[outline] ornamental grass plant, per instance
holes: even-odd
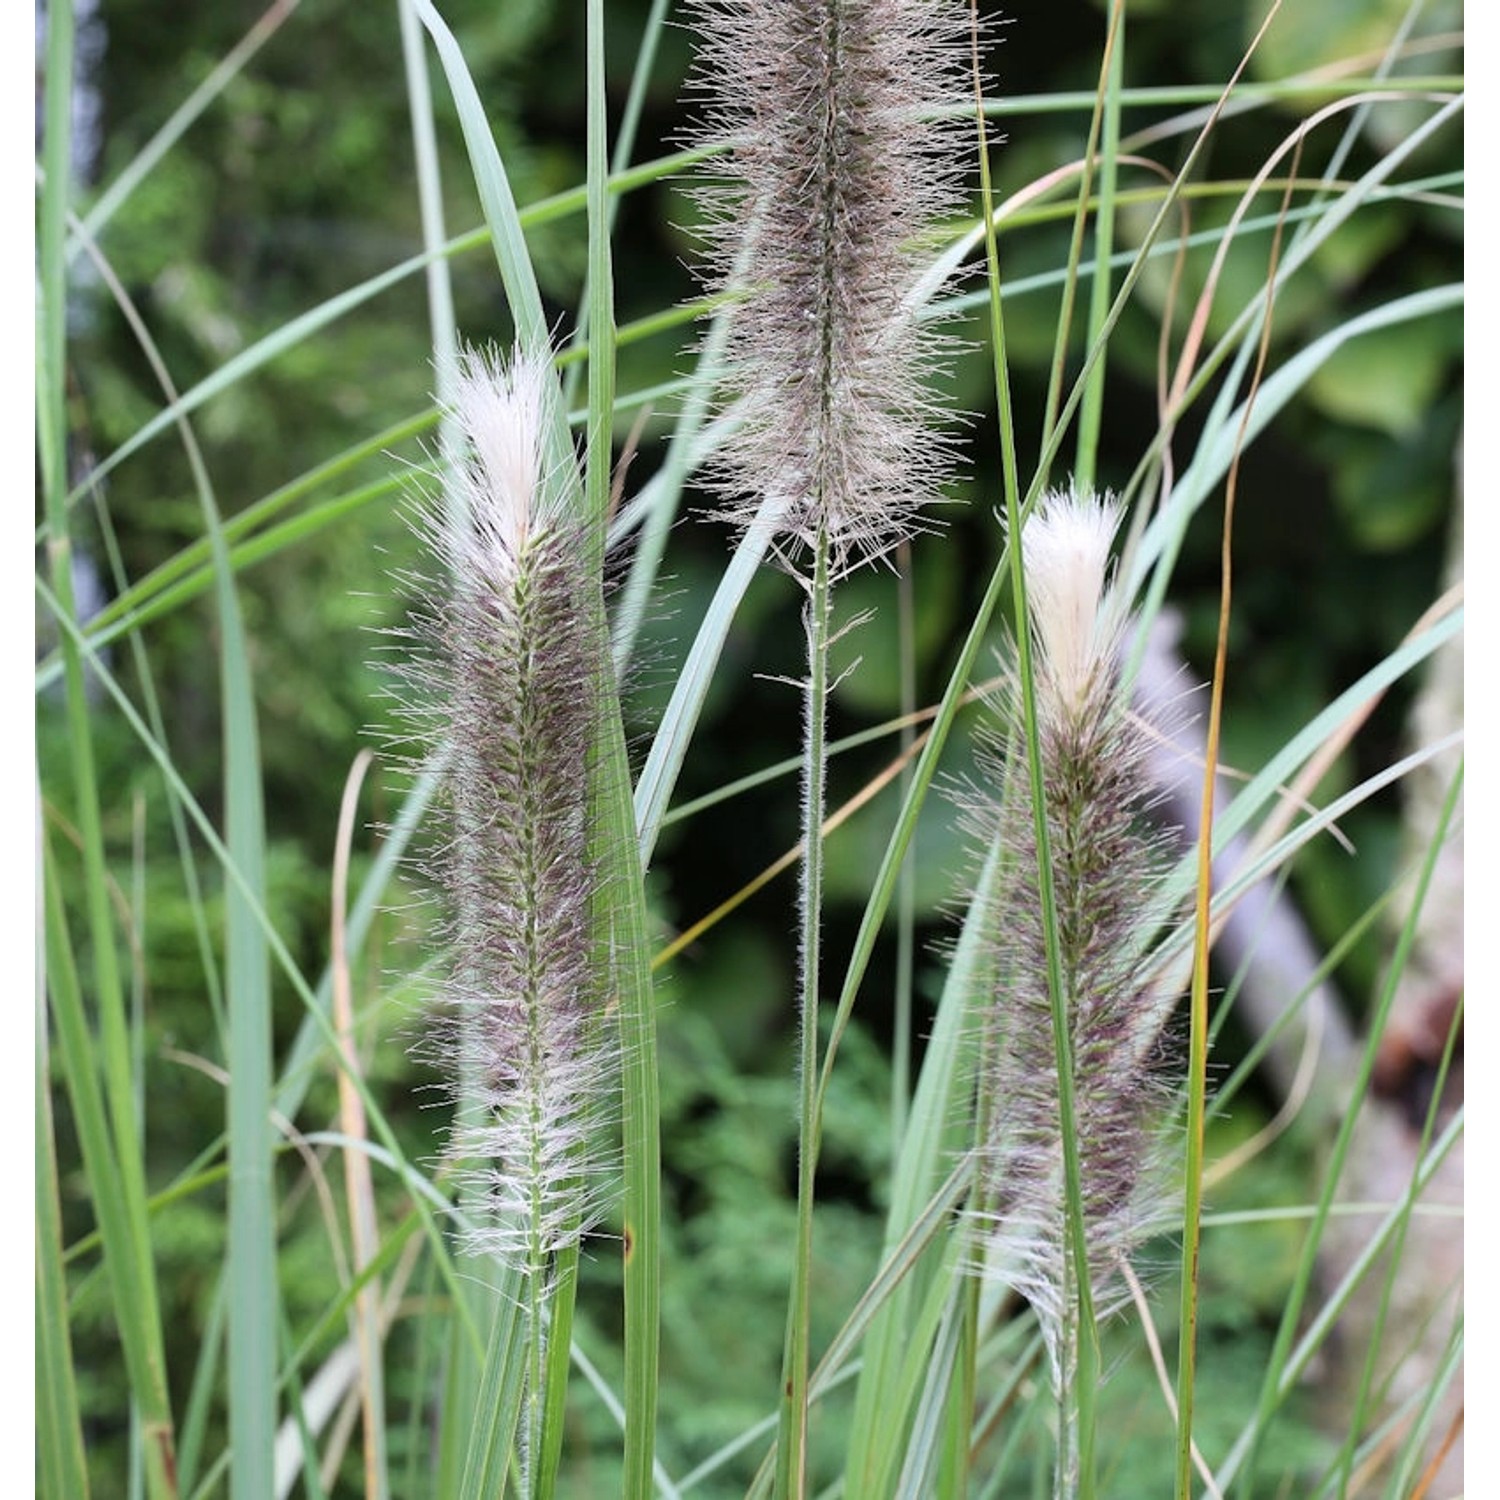
[[[942,0],[652,0],[335,14],[278,0],[240,37],[205,18],[177,97],[145,85],[169,42],[133,7],[48,6],[39,29],[37,440],[36,1484],[44,1496],[689,1497],[1454,1496],[1462,1489],[1462,523],[1456,496],[1462,299],[1462,38],[1456,5],[1248,3],[1180,17],[1108,0],[1047,18]]]

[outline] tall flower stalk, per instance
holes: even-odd
[[[452,956],[440,1048],[473,1104],[456,1125],[452,1145],[469,1181],[469,1249],[519,1280],[526,1349],[520,1442],[523,1488],[533,1489],[543,1445],[549,1327],[559,1276],[598,1205],[602,1101],[613,1096],[615,1061],[589,916],[598,881],[589,850],[589,757],[595,710],[592,686],[608,646],[585,607],[590,581],[585,526],[558,475],[548,473],[541,455],[556,382],[546,359],[468,354],[463,359],[455,407],[468,449],[432,543],[448,568],[452,585],[428,602],[429,627],[439,652],[441,687],[435,707],[447,742],[448,837],[435,863],[450,909]]]
[[[1150,794],[1142,763],[1144,733],[1119,675],[1123,610],[1106,586],[1109,552],[1119,513],[1104,503],[1065,494],[1044,497],[1022,537],[1030,633],[1036,749],[1045,816],[1038,821],[1026,779],[996,765],[1007,789],[990,816],[1008,869],[989,914],[996,991],[987,999],[978,1142],[980,1258],[984,1272],[1014,1288],[1031,1303],[1046,1341],[1060,1412],[1056,1494],[1092,1491],[1092,1388],[1098,1377],[1094,1323],[1118,1284],[1120,1265],[1152,1219],[1155,1148],[1164,1102],[1156,1059],[1163,999],[1150,964],[1150,940],[1159,920],[1160,841],[1143,822]],[[1015,741],[1023,738],[1020,702],[1011,713]]]
[[[717,479],[728,519],[770,527],[781,559],[805,587],[807,650],[803,766],[803,857],[800,886],[799,1229],[787,1328],[777,1466],[777,1494],[806,1493],[812,1208],[819,1135],[817,1092],[826,706],[833,586],[842,572],[909,535],[940,481],[945,453],[941,417],[928,388],[936,344],[917,322],[919,288],[936,222],[951,206],[964,160],[960,145],[933,108],[961,97],[969,15],[950,0],[694,0],[703,39],[698,80],[707,98],[706,137],[730,148],[719,179],[705,190],[714,285],[735,295],[722,388],[731,437],[722,451]]]

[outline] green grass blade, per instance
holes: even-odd
[[[35,1199],[34,1248],[36,1291],[36,1336],[37,1473],[42,1496],[87,1500],[89,1490],[69,1328],[67,1283],[62,1250],[57,1163],[51,1097],[45,964],[39,957],[35,1050]],[[40,900],[41,863],[39,847],[37,866],[39,897],[37,954],[46,954],[45,903]]]
[[[47,15],[41,194],[37,241],[38,264],[36,421],[44,493],[48,498],[48,519],[56,520],[57,498],[67,490],[65,382],[67,290],[63,244],[70,180],[72,82],[74,23],[72,4],[62,3],[50,7]]]
[[[954,953],[937,1009],[893,1177],[885,1236],[887,1255],[908,1234],[939,1185],[949,1162],[962,1153],[972,1134],[966,1119],[975,1065],[969,997],[980,991],[985,956],[978,917],[992,899],[1001,866],[1001,850],[988,850]],[[895,1386],[900,1358],[909,1341],[908,1310],[914,1298],[920,1303],[934,1270],[918,1267],[909,1287],[898,1287],[874,1317],[866,1341],[846,1459],[845,1488],[848,1494],[876,1492],[876,1475],[889,1472],[908,1428]]]
[[[532,1486],[534,1495],[551,1497],[556,1492],[562,1453],[572,1358],[574,1317],[578,1279],[579,1245],[573,1242],[557,1255],[548,1287],[545,1362],[541,1452]]]
[[[278,1302],[272,1157],[270,961],[257,910],[236,887],[227,892],[226,992],[229,1018],[229,1262],[230,1300],[228,1362],[232,1449],[231,1494],[251,1500],[268,1492],[276,1426],[274,1317]],[[257,735],[246,651],[238,609],[226,580],[220,598],[227,829],[226,847],[246,886],[258,896],[264,891],[264,831]]]
[[[127,1174],[111,1133],[107,1103],[100,1081],[55,866],[44,838],[41,872],[45,905],[46,964],[60,1059],[103,1251],[104,1262],[132,1391],[148,1425],[146,1453],[148,1477],[155,1496],[176,1493],[168,1487],[173,1470],[164,1460],[171,1450],[160,1443],[160,1433],[149,1427],[149,1396],[159,1368],[159,1326],[152,1321],[144,1287],[150,1271],[140,1263],[142,1237],[137,1233]]]
[[[1090,347],[1101,338],[1110,302],[1109,266],[1114,236],[1126,23],[1126,0],[1113,0],[1105,49],[1105,75],[1101,102],[1103,135],[1099,169],[1099,199],[1095,217],[1094,269],[1091,283],[1087,338]],[[1080,493],[1093,490],[1104,401],[1105,363],[1101,359],[1088,375],[1078,413],[1078,434],[1074,478]]]
[[[1324,1169],[1324,1184],[1287,1300],[1286,1307],[1266,1370],[1250,1442],[1241,1471],[1240,1488],[1244,1495],[1251,1495],[1259,1449],[1272,1416],[1278,1405],[1305,1299],[1312,1282],[1323,1227],[1332,1204],[1374,1070],[1378,1050],[1400,978],[1415,939],[1424,901],[1447,829],[1456,811],[1464,780],[1461,766],[1450,787],[1419,875],[1409,910],[1369,1023],[1369,1037]],[[1400,1236],[1410,1213],[1410,1195],[1403,1213],[1398,1214],[1391,1234]]]
[[[918,1500],[937,1492],[937,1473],[943,1457],[951,1406],[951,1394],[959,1373],[969,1287],[952,1264],[948,1276],[935,1283],[935,1287],[946,1285],[946,1294],[939,1306],[936,1329],[924,1329],[920,1320],[908,1352],[908,1384],[914,1390],[916,1410],[911,1433],[893,1492],[899,1500]]]
[[[411,0],[402,0],[398,8],[405,81],[411,115],[423,246],[427,257],[426,278],[428,308],[438,400],[441,409],[439,451],[451,463],[457,441],[451,411],[457,367],[458,341],[450,265],[443,248],[447,244],[436,128],[421,27]]]
[[[445,1429],[450,1427],[464,1450],[461,1479],[456,1492],[440,1488],[439,1495],[456,1494],[460,1500],[494,1500],[504,1494],[506,1474],[511,1470],[523,1396],[524,1342],[520,1305],[522,1290],[512,1275],[492,1296],[484,1299],[492,1317],[483,1367],[473,1407],[462,1412],[463,1421],[453,1420],[460,1412],[445,1412]]]
[[[435,43],[459,116],[470,162],[520,347],[534,357],[551,356],[551,339],[516,202],[476,88],[456,39],[429,0],[410,0]],[[549,404],[551,418],[545,438],[548,470],[561,475],[574,473],[573,451],[562,403]]]
[[[1349,1430],[1339,1459],[1340,1494],[1348,1493],[1352,1481],[1358,1436],[1364,1428],[1375,1385],[1377,1365],[1382,1352],[1385,1330],[1396,1298],[1410,1218],[1400,1221],[1387,1264],[1349,1419]],[[1463,1024],[1463,997],[1459,997],[1431,1087],[1431,1095],[1417,1146],[1418,1159],[1426,1155],[1436,1130],[1450,1070]],[[1425,1424],[1418,1422],[1408,1437],[1408,1454],[1419,1454],[1427,1439]],[[1408,1215],[1416,1211],[1416,1195],[1408,1182],[1405,1198]],[[1393,981],[1398,983],[1404,970],[1393,965]]]
[[[651,9],[646,19],[625,105],[621,115],[614,151],[609,170],[611,175],[619,175],[627,169],[633,151],[667,8],[667,0],[652,0]],[[586,334],[592,303],[592,264],[581,293],[579,307],[575,318],[572,342],[576,345]],[[562,389],[565,408],[571,406],[576,394],[580,366],[571,363],[564,377]],[[605,238],[612,234],[618,205],[617,197],[609,195],[604,207]]]
[[[652,1491],[661,1308],[660,1263],[661,1177],[660,1114],[654,993],[651,979],[649,931],[622,719],[606,653],[600,687],[600,743],[594,771],[596,782],[593,844],[604,873],[600,921],[614,949],[622,1068],[622,1088],[625,1323],[626,1495],[647,1500]],[[592,602],[603,625],[603,596]]]
[[[664,717],[657,731],[635,789],[635,814],[640,861],[648,867],[668,804],[710,686],[735,613],[775,534],[775,519],[768,506],[745,531],[721,579],[674,686]]]
[[[1405,1198],[1388,1211],[1338,1285],[1333,1290],[1281,1366],[1275,1392],[1275,1404],[1285,1401],[1322,1345],[1331,1336],[1340,1315],[1353,1292],[1379,1262],[1391,1240],[1410,1215]],[[1420,1195],[1434,1177],[1445,1157],[1464,1133],[1465,1113],[1460,1107],[1420,1163],[1407,1196]],[[1220,1492],[1226,1494],[1240,1473],[1251,1446],[1258,1442],[1262,1422],[1257,1414],[1247,1423],[1214,1475]],[[1316,1217],[1319,1211],[1315,1206],[1310,1217]]]
[[[596,940],[619,987],[623,1143],[625,1410],[623,1494],[633,1500],[648,1500],[653,1491],[659,1364],[661,1165],[655,1017],[643,883],[644,861],[638,858],[621,708],[610,654],[604,651],[596,694],[599,745],[593,769],[591,856],[605,876],[603,899],[595,905]],[[595,549],[590,568],[601,580],[600,594],[588,601],[601,645],[609,640],[601,586],[612,461],[611,421],[615,397],[613,276],[609,234],[607,115],[603,2],[590,0],[587,7],[589,360],[586,497]],[[572,1326],[570,1314],[560,1324],[565,1331]]]

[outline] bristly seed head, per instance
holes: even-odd
[[[968,9],[954,0],[690,0],[703,39],[696,81],[708,100],[703,138],[731,149],[708,168],[721,176],[701,193],[710,223],[711,286],[741,297],[733,308],[722,388],[734,421],[717,472],[726,517],[744,525],[767,503],[793,548],[826,531],[838,560],[878,556],[915,528],[918,509],[937,496],[950,446],[928,383],[941,342],[917,325],[916,285],[930,263],[937,225],[954,209],[964,161],[960,121],[935,117],[936,108],[966,97]]]
[[[556,382],[547,361],[474,352],[463,355],[455,406],[468,450],[449,481],[455,486],[443,518],[432,522],[432,544],[452,575],[448,587],[428,589],[426,628],[436,658],[437,694],[427,716],[447,743],[446,836],[433,867],[447,898],[453,964],[445,989],[449,1020],[431,1049],[482,1108],[454,1132],[453,1153],[468,1163],[485,1213],[469,1247],[534,1275],[588,1227],[598,1189],[597,1139],[602,1102],[611,1096],[614,1061],[588,920],[596,876],[589,852],[589,759],[595,678],[609,643],[590,638],[585,524],[566,503],[560,476],[547,474],[541,444]]]
[[[1164,846],[1143,820],[1152,795],[1143,770],[1143,728],[1128,710],[1119,668],[1123,615],[1105,587],[1118,510],[1106,502],[1059,493],[1044,498],[1025,527],[1022,540],[1031,628],[1037,641],[1036,702],[1053,897],[1074,1090],[1074,1120],[1088,1248],[1087,1265],[1096,1304],[1105,1304],[1121,1258],[1138,1242],[1158,1210],[1156,1143],[1165,1113],[1158,1052],[1163,1006],[1149,963],[1150,940],[1162,914],[1157,900]],[[979,809],[982,822],[1002,842],[1008,873],[983,921],[994,952],[997,989],[989,999],[981,1109],[987,1128],[977,1151],[985,1205],[979,1224],[985,1268],[1031,1300],[1049,1342],[1055,1376],[1063,1385],[1071,1356],[1064,1336],[1072,1293],[1064,1214],[1063,1158],[1047,941],[1042,912],[1038,845],[1025,775],[994,752],[988,763],[1006,792]],[[1000,705],[1002,719],[1019,724],[1018,700]],[[1008,696],[1019,700],[1012,672]]]

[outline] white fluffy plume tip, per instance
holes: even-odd
[[[1110,549],[1121,515],[1113,502],[1065,493],[1045,495],[1022,531],[1030,614],[1046,669],[1066,710],[1076,713],[1086,701],[1099,670],[1110,666],[1119,628],[1106,594]]]

